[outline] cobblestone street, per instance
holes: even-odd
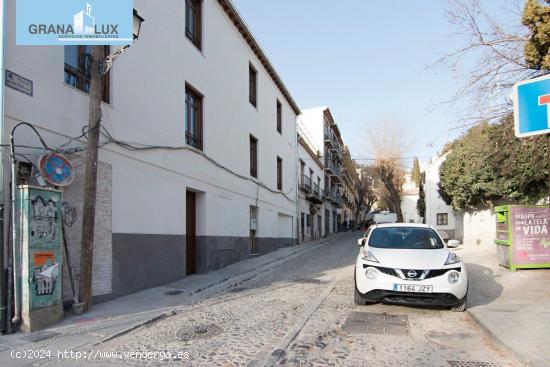
[[[457,313],[445,310],[400,307],[387,305],[355,306],[353,302],[353,264],[357,251],[355,238],[361,234],[355,232],[340,237],[339,239],[235,286],[228,291],[195,304],[179,308],[173,316],[157,321],[94,347],[102,357],[104,353],[129,351],[171,353],[185,352],[185,357],[171,360],[172,364],[194,366],[345,366],[463,366],[510,367],[521,365],[491,341],[488,335],[475,324],[468,313]],[[94,362],[99,365],[119,365],[158,364],[158,359],[98,359]]]

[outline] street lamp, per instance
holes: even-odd
[[[104,60],[100,61],[99,66],[99,72],[101,76],[105,75],[109,70],[112,66],[114,62],[120,55],[124,54],[126,49],[132,45],[124,45],[121,49],[114,53],[110,55],[106,56]],[[142,23],[144,22],[144,18],[139,15],[136,9],[133,9],[133,37],[134,43],[139,37]]]
[[[138,40],[141,27],[141,25],[144,20],[138,13],[136,9],[133,9],[133,37],[135,41],[137,38]]]

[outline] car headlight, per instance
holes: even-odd
[[[374,262],[378,263],[379,262],[371,251],[367,250],[368,251],[363,251],[363,260],[367,261]]]
[[[460,273],[459,273],[455,271],[450,271],[448,275],[448,279],[449,283],[453,284],[457,283],[460,279]]]
[[[449,265],[459,263],[461,260],[456,254],[451,252],[452,253],[449,253],[448,257],[444,265]]]
[[[370,267],[366,269],[365,274],[368,279],[373,280],[377,278],[377,272],[375,268]]]

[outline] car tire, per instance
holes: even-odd
[[[355,292],[354,301],[356,305],[364,306],[369,304],[371,303],[367,301],[366,297],[357,290],[357,288],[355,288]]]
[[[466,310],[467,302],[467,297],[465,296],[458,304],[452,307],[451,308],[452,311],[457,312],[463,312]]]

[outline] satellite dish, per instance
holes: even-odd
[[[50,154],[44,155],[38,160],[38,165],[44,179],[51,184],[57,186],[68,186],[74,181],[74,169],[69,160],[62,155],[57,153],[52,153]]]

